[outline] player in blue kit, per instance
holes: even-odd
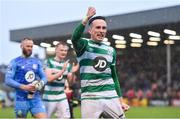
[[[33,40],[29,38],[24,38],[21,43],[22,55],[12,60],[11,61],[9,65],[6,73],[5,82],[8,86],[15,88],[16,93],[15,102],[15,110],[16,118],[26,118],[29,111],[30,111],[33,116],[38,119],[43,118],[43,119],[47,117],[45,107],[42,101],[40,91],[43,86],[47,83],[47,81],[43,68],[39,59],[31,57],[32,52],[33,48]]]

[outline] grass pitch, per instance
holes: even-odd
[[[154,118],[152,119],[159,118],[167,118],[165,119],[169,118],[168,119],[172,118],[170,119],[175,118],[180,118],[180,107],[133,107],[127,112],[126,113],[126,117],[129,118]]]
[[[145,119],[149,118],[154,119],[164,118],[169,119],[175,118],[179,119],[180,117],[180,107],[131,107],[131,108],[127,113],[126,111],[126,115],[127,119],[133,119],[131,118],[141,119]],[[13,108],[1,108],[0,111],[0,118],[15,118],[15,117],[14,113]],[[80,118],[80,109],[81,108],[77,107],[75,108],[74,109],[74,117],[76,118]],[[29,113],[28,118],[32,118],[30,114]]]

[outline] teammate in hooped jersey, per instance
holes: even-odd
[[[95,118],[97,119],[101,117],[110,118],[118,118],[123,119],[125,118],[124,111],[128,110],[129,106],[122,101],[122,96],[118,79],[116,72],[116,53],[114,49],[110,46],[103,44],[102,41],[105,38],[107,30],[107,24],[105,18],[101,16],[97,16],[93,17],[96,13],[95,8],[89,6],[86,16],[82,21],[76,28],[73,33],[72,38],[72,42],[78,57],[79,62],[80,66],[81,86],[81,110],[82,118]],[[88,32],[90,35],[90,39],[82,38],[85,27],[89,20],[89,27]]]
[[[43,100],[44,100],[47,111],[48,118],[51,118],[55,113],[58,119],[62,118],[66,118],[67,119],[71,117],[70,112],[70,110],[68,102],[66,95],[64,91],[65,82],[67,81],[68,82],[72,80],[73,78],[72,67],[68,60],[66,60],[66,58],[68,51],[68,46],[65,42],[61,41],[56,45],[55,52],[55,57],[51,58],[48,58],[46,62],[46,66],[45,70],[48,80],[48,82],[44,89]]]
[[[8,67],[5,80],[5,83],[11,87],[15,88],[16,93],[15,102],[15,110],[16,118],[26,118],[29,111],[30,111],[32,115],[36,118],[43,118],[43,119],[47,117],[45,107],[41,99],[40,91],[42,87],[43,89],[44,84],[46,84],[47,80],[41,64],[40,60],[33,57],[31,57],[33,46],[33,40],[29,38],[24,38],[21,43],[22,55],[12,60],[11,61]]]

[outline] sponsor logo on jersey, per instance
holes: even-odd
[[[28,71],[25,75],[25,80],[28,82],[32,82],[35,78],[35,73],[32,71]]]
[[[93,67],[98,71],[102,71],[106,70],[108,63],[106,59],[107,58],[101,57],[96,57],[94,60],[94,62]]]

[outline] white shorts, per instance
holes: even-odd
[[[106,99],[90,100],[82,100],[81,103],[81,113],[82,119],[88,118],[99,119],[101,116],[107,118],[121,119],[125,119],[125,116],[121,106],[118,98],[113,98],[115,99]]]
[[[47,111],[47,114],[48,118],[51,118],[54,113],[55,113],[55,114],[57,117],[58,119],[62,118],[60,119],[65,118],[70,118],[70,112],[69,105],[67,100],[62,100],[64,101],[54,102],[49,102],[45,101],[44,103]]]

